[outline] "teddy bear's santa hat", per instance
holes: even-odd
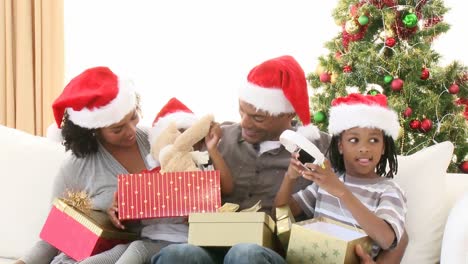
[[[149,132],[150,143],[152,143],[170,123],[174,122],[179,130],[182,129],[187,129],[195,123],[197,119],[196,115],[184,104],[176,98],[171,98],[162,108],[157,115],[152,123],[152,127]]]

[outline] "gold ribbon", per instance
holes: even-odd
[[[237,212],[240,206],[238,204],[232,203],[225,203],[216,211],[221,212]],[[246,208],[240,211],[241,212],[256,212],[260,210],[261,208],[261,200],[258,201],[258,202],[251,207],[250,208]]]

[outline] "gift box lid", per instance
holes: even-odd
[[[315,218],[294,223],[293,225],[306,226],[313,223],[322,222],[332,224],[346,229],[351,230],[355,232],[361,233],[365,236],[367,236],[367,234],[361,228],[355,227],[338,221],[322,216],[320,216]]]
[[[66,203],[63,199],[55,198],[53,202],[53,206],[65,214],[69,216],[95,234],[100,237],[108,239],[118,239],[133,240],[138,238],[140,236],[136,233],[119,229],[114,226],[107,215],[107,214],[101,211],[94,210],[90,210],[82,211]]]
[[[220,213],[191,213],[189,216],[189,224],[196,223],[262,223],[266,224],[273,233],[275,229],[275,223],[271,217],[264,212],[224,212]]]

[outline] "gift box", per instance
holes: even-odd
[[[118,244],[127,243],[138,238],[138,234],[119,229],[113,226],[106,214],[102,212],[93,210],[88,210],[82,211],[72,206],[67,204],[63,199],[54,199],[52,208],[40,233],[40,238],[52,245],[73,259],[80,261],[88,257],[107,250]]]
[[[232,246],[239,243],[253,243],[270,248],[274,248],[274,238],[275,223],[270,216],[263,212],[223,212],[221,213],[193,213],[189,215],[189,228],[188,243],[200,246]]]
[[[292,224],[291,233],[287,252],[286,261],[291,264],[298,263],[331,264],[356,264],[360,263],[358,258],[355,254],[355,245],[360,244],[366,252],[370,252],[372,245],[372,241],[361,229],[351,226],[323,217],[320,217]]]
[[[276,234],[284,249],[286,250],[288,246],[292,224],[295,223],[295,219],[288,205],[284,205],[286,206],[278,207],[275,209],[276,217]]]
[[[124,174],[118,175],[118,198],[119,220],[171,217],[187,216],[193,212],[216,212],[221,203],[220,182],[220,173],[217,169],[210,171],[172,172],[159,173],[161,172],[151,172],[135,174]]]

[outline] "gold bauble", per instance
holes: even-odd
[[[331,84],[335,84],[337,80],[338,76],[339,75],[335,72],[334,71],[331,75],[331,79],[330,80]]]
[[[359,32],[359,25],[356,21],[352,20],[350,20],[345,23],[345,29],[347,33],[351,34],[355,34]]]
[[[322,74],[325,70],[325,69],[320,63],[316,66],[315,73],[317,75],[318,75]]]

